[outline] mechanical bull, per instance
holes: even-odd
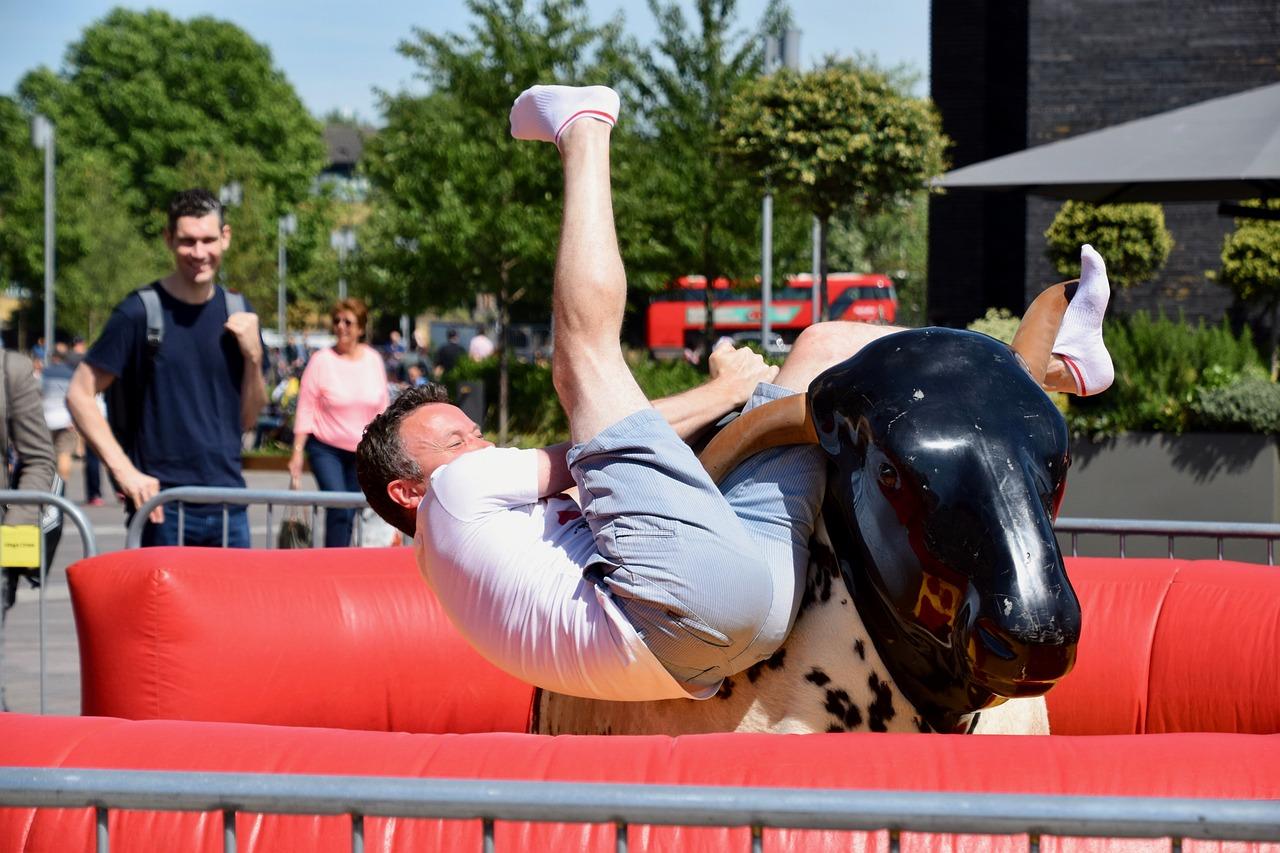
[[[1049,359],[1048,345],[1029,353],[973,332],[923,328],[882,337],[814,380],[807,394],[777,401],[733,422],[709,446],[702,459],[717,480],[747,454],[772,445],[816,440],[829,457],[829,478],[800,613],[787,642],[771,658],[728,680],[713,699],[633,703],[600,702],[541,692],[535,707],[534,731],[549,733],[673,734],[720,731],[1048,731],[1043,700],[1005,701],[1040,696],[1072,668],[1082,619],[1052,528],[1070,463],[1066,422],[1039,384]],[[1056,321],[1039,335],[1052,341]],[[1061,284],[1053,297],[1066,306]]]

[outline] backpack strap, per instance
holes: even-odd
[[[158,351],[164,335],[164,321],[163,312],[159,296],[153,286],[146,286],[135,291],[143,303],[146,315],[146,339],[149,352],[153,357]]]
[[[243,294],[236,292],[232,292],[224,289],[224,294],[226,309],[229,316],[235,313],[243,312],[247,310],[247,305]]]

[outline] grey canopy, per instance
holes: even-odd
[[[1097,202],[1174,201],[1210,201],[1280,196],[1280,84],[1273,84],[1139,119],[953,170],[933,182],[943,188],[1019,191],[1056,198]]]

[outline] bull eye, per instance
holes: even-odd
[[[891,465],[887,463],[881,463],[879,467],[878,478],[881,485],[888,489],[897,489],[899,484],[899,478],[898,471]]]

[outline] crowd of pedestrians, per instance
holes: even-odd
[[[241,451],[275,442],[291,451],[288,464],[292,488],[300,488],[308,465],[320,490],[357,491],[353,453],[365,426],[405,388],[445,379],[459,362],[492,357],[496,345],[480,325],[463,347],[455,327],[436,351],[408,346],[397,329],[376,345],[369,342],[370,317],[360,299],[342,299],[330,309],[332,345],[310,348],[300,336],[289,336],[279,347],[265,347],[253,307],[240,295],[218,284],[223,255],[232,245],[232,231],[217,197],[205,189],[192,189],[171,198],[163,235],[174,268],[165,276],[135,290],[116,305],[102,333],[92,344],[37,341],[29,357],[4,351],[5,393],[0,395],[0,413],[6,414],[3,441],[9,487],[61,493],[77,457],[83,460],[86,505],[103,504],[101,468],[104,464],[125,511],[125,524],[158,491],[181,486],[244,487]],[[223,545],[223,507],[186,504],[183,510],[182,545]],[[178,544],[178,506],[166,503],[150,513],[143,534],[143,545]],[[354,510],[328,510],[323,541],[329,547],[351,544]],[[251,544],[246,508],[231,506],[228,510],[226,545],[246,548]],[[12,508],[5,523],[35,521],[35,510]],[[6,571],[5,603],[11,603],[18,573]]]

